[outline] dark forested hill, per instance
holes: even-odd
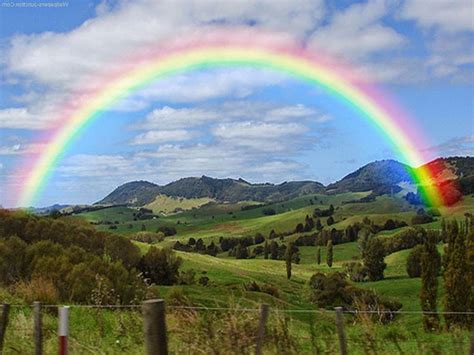
[[[336,192],[345,192],[350,191],[354,192],[363,191],[396,188],[399,183],[405,181],[411,181],[409,171],[411,168],[407,165],[401,163],[394,160],[383,160],[370,163],[349,174],[340,180],[327,186],[327,191]]]
[[[158,194],[174,197],[190,198],[208,198],[223,202],[255,201],[266,202],[280,201],[294,198],[306,194],[326,192],[330,193],[372,191],[376,195],[400,191],[399,183],[404,182],[411,182],[410,172],[412,168],[407,165],[394,160],[383,160],[370,163],[349,174],[340,180],[325,187],[321,183],[312,181],[297,181],[274,184],[267,183],[257,184],[250,183],[242,179],[221,179],[204,176],[183,178],[163,186],[145,181],[134,181],[120,186],[98,203],[104,205],[123,205],[144,206],[154,201]],[[454,180],[459,181],[464,195],[473,189],[466,188],[472,183],[474,173],[474,157],[450,157],[436,159],[426,165],[432,173],[437,183]]]
[[[304,181],[286,182],[278,185],[266,183],[267,184],[253,184],[241,179],[219,179],[203,176],[199,178],[195,177],[190,177],[181,179],[163,186],[159,186],[149,182],[143,181],[138,181],[125,184],[119,187],[102,200],[97,204],[128,204],[138,206],[143,206],[153,201],[158,194],[176,197],[193,198],[197,198],[208,197],[219,201],[236,202],[249,200],[265,202],[283,200],[293,198],[304,194],[315,193],[323,191],[324,186],[318,182],[308,181]]]

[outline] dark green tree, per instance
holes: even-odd
[[[331,238],[327,243],[327,250],[326,261],[328,266],[331,267],[332,267],[333,263],[333,244]]]
[[[323,226],[320,219],[318,218],[316,221],[316,228],[319,232],[320,231],[323,229]]]
[[[423,316],[423,323],[425,331],[435,331],[439,329],[439,318],[437,313],[437,300],[438,278],[441,266],[441,257],[437,249],[437,234],[432,232],[428,232],[424,243],[422,247],[421,260],[421,281],[420,300],[422,311],[427,312]]]
[[[292,267],[293,247],[293,243],[290,243],[286,249],[285,255],[285,259],[287,276],[288,279],[291,279],[292,271]]]
[[[364,264],[367,268],[368,272],[368,277],[370,281],[375,281],[380,280],[384,278],[384,271],[386,267],[386,263],[384,261],[385,254],[382,241],[378,238],[372,238],[368,241],[364,255]]]
[[[268,259],[270,251],[269,244],[268,246],[268,242],[269,241],[265,240],[264,247],[264,259]]]
[[[145,277],[153,283],[160,285],[172,285],[178,282],[179,270],[183,260],[171,249],[167,248],[161,248],[151,247],[148,251],[142,258],[140,265],[140,269],[143,273]]]
[[[321,248],[319,247],[317,247],[316,256],[316,261],[319,266],[321,263]]]
[[[422,276],[421,275],[421,262],[422,254],[424,250],[424,246],[422,245],[416,245],[411,251],[407,259],[406,267],[407,273],[408,274],[410,278],[414,278]]]
[[[444,279],[446,292],[445,293],[445,312],[465,312],[468,307],[471,295],[465,290],[468,285],[468,276],[469,272],[467,262],[466,231],[463,226],[459,227],[457,221],[453,220],[450,225],[448,233],[448,243],[447,250],[449,254],[446,255],[445,264]],[[467,327],[469,322],[469,318],[467,314],[454,313],[449,314],[445,314],[445,319],[448,330],[454,326]]]
[[[328,226],[330,226],[334,224],[335,222],[333,217],[331,215],[329,218],[328,216],[327,222],[326,222]]]

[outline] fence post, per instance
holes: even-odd
[[[260,317],[259,321],[257,337],[256,338],[256,343],[255,354],[257,355],[261,355],[264,341],[265,333],[265,326],[268,318],[269,312],[269,305],[267,304],[261,304],[260,311]]]
[[[8,319],[10,306],[9,304],[3,304],[2,307],[2,314],[0,320],[0,354],[3,354],[4,342],[5,334],[8,323]]]
[[[42,321],[41,306],[40,302],[35,301],[33,305],[34,313],[34,335],[35,351],[35,355],[42,355],[43,353],[42,340]]]
[[[68,346],[69,324],[69,312],[70,306],[64,306],[59,308],[59,324],[58,328],[59,344],[59,355],[68,355]]]
[[[144,325],[144,330],[146,349],[146,353],[149,355],[168,355],[166,327],[165,310],[165,302],[161,299],[155,299],[142,302],[142,309],[144,320],[143,327]]]
[[[344,328],[344,320],[342,311],[342,307],[335,307],[336,313],[336,323],[338,338],[339,338],[340,350],[341,355],[348,355],[346,339]]]

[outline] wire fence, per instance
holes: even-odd
[[[373,353],[383,354],[404,353],[474,354],[474,337],[467,331],[424,333],[421,327],[418,331],[404,330],[402,325],[389,325],[387,329],[374,323],[364,323],[366,319],[378,314],[434,315],[458,315],[473,316],[474,312],[468,310],[455,312],[450,311],[426,312],[419,310],[402,310],[394,311],[380,310],[280,308],[267,307],[270,317],[267,323],[263,322],[264,335],[259,337],[262,320],[262,307],[230,306],[198,306],[170,304],[166,306],[166,329],[158,331],[167,333],[169,350],[174,353],[206,353],[219,346],[221,353],[255,353],[256,344],[260,341],[265,353],[305,354],[324,353],[332,354]],[[120,353],[127,354],[144,353],[148,347],[147,332],[144,328],[147,316],[142,304],[107,304],[103,305],[81,304],[41,304],[43,322],[40,327],[42,340],[49,352],[57,352],[58,340],[58,310],[66,307],[71,311],[69,342],[71,353]],[[5,354],[30,352],[36,346],[35,339],[39,330],[33,321],[36,310],[35,305],[25,304],[11,304],[10,322],[4,331],[0,320],[0,339],[5,336]],[[349,350],[344,353],[340,347],[341,338]],[[164,323],[165,311],[150,322],[155,323],[161,316]],[[339,324],[337,319],[346,314],[345,321]]]
[[[434,311],[412,310],[369,310],[347,309],[342,309],[341,312],[347,314],[382,314],[386,313],[395,314],[422,314],[455,315],[474,315],[474,311]],[[113,304],[101,305],[79,304],[42,304],[41,308],[55,308],[62,307],[96,309],[141,309],[143,305],[137,304]],[[178,306],[168,305],[167,309],[203,310],[206,311],[223,311],[260,312],[260,308],[225,307],[190,306]],[[336,309],[296,309],[272,308],[269,310],[287,313],[336,313]],[[32,308],[33,304],[10,304],[9,306],[13,308]]]

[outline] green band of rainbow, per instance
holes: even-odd
[[[334,66],[329,65],[327,60],[319,62],[313,57],[309,58],[300,51],[290,48],[276,48],[259,44],[258,46],[234,45],[227,40],[225,44],[217,43],[193,45],[152,55],[111,78],[79,106],[66,116],[59,118],[60,125],[32,166],[24,167],[28,172],[27,177],[23,184],[17,200],[17,206],[30,206],[34,204],[42,189],[74,137],[113,103],[149,83],[160,78],[189,70],[203,68],[213,68],[219,66],[247,66],[273,69],[322,87],[339,98],[357,111],[377,128],[392,144],[394,148],[406,163],[412,166],[419,166],[424,162],[416,146],[416,138],[410,137],[408,123],[395,115],[392,108],[385,104],[380,96],[374,93],[373,87],[356,81],[345,72]],[[414,183],[424,185],[422,194],[426,201],[433,205],[440,205],[442,201],[440,192],[433,184],[427,183],[433,180],[428,169],[420,168],[409,170]]]

